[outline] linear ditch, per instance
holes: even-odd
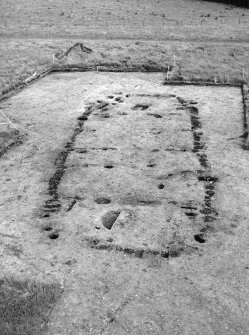
[[[206,145],[203,139],[202,123],[201,122],[198,108],[192,105],[196,105],[196,102],[192,101],[189,102],[177,96],[178,101],[184,109],[188,112],[190,116],[191,128],[193,136],[193,147],[192,151],[196,156],[200,164],[201,168],[197,172],[198,181],[204,183],[205,195],[201,210],[198,211],[205,216],[202,217],[205,224],[204,228],[202,228],[198,234],[194,235],[195,240],[200,243],[205,243],[207,233],[211,232],[213,229],[210,224],[217,219],[218,214],[216,210],[212,207],[212,200],[215,195],[217,182],[219,181],[217,177],[213,176],[211,172],[211,164],[208,159],[206,152]],[[195,219],[198,215],[197,208],[189,206],[186,206],[189,211],[185,211],[185,213],[189,219]],[[180,207],[186,210],[185,206]]]
[[[248,138],[249,132],[248,126],[248,122],[247,117],[248,119],[249,106],[249,102],[248,104],[249,98],[249,90],[247,85],[242,85],[241,88],[242,99],[243,111],[243,124],[244,132],[242,136],[241,135],[243,143],[242,144],[242,148],[245,150],[249,150]]]
[[[111,243],[114,241],[102,240],[96,237],[87,237],[82,241],[86,242],[89,247],[93,249],[100,250],[112,251],[121,252],[125,254],[131,255],[138,258],[142,258],[147,255],[148,256],[158,256],[164,258],[172,258],[179,257],[186,249],[189,254],[197,251],[198,247],[191,246],[187,246],[180,248],[176,249],[169,246],[165,249],[156,249],[145,247],[147,248],[137,247],[131,247],[120,245],[121,244]]]
[[[60,211],[61,207],[61,203],[59,198],[58,189],[61,181],[67,169],[66,162],[68,156],[69,156],[70,152],[74,150],[74,147],[77,136],[82,132],[85,121],[87,121],[89,115],[93,112],[95,108],[95,104],[91,104],[93,105],[88,106],[82,115],[77,118],[78,121],[73,133],[69,139],[66,143],[64,147],[58,154],[55,160],[55,172],[49,180],[48,187],[48,194],[50,198],[46,200],[43,206],[41,216],[42,218],[46,218],[50,217],[51,213],[56,213]],[[72,209],[76,201],[71,204],[71,209],[69,206],[68,211]]]

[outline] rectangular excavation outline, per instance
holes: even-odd
[[[243,113],[243,121],[244,133],[242,136],[242,148],[248,150],[248,124],[249,102],[249,90],[247,84],[238,84],[203,82],[187,81],[189,82],[179,81],[170,81],[162,81],[161,85],[184,86],[202,86],[225,87],[236,87],[241,89]],[[138,257],[142,257],[141,253],[159,255],[165,258],[176,256],[167,251],[155,250],[132,250],[132,249],[117,245],[110,245],[96,243],[90,243],[88,241],[90,248],[121,251],[129,254],[133,254],[137,255],[137,251],[139,255]],[[78,72],[91,72],[95,70],[87,68],[53,68],[40,74],[39,74],[29,82],[22,86],[14,90],[0,98],[0,103],[14,95],[23,89],[27,88],[28,86],[41,78],[53,73]],[[97,67],[97,72],[107,72],[130,73],[134,72],[147,73],[160,73],[165,74],[165,72],[160,69],[157,71],[143,71],[139,68],[129,69],[122,69],[101,67],[100,71]],[[53,197],[51,193],[51,198],[45,204],[45,212],[55,212],[59,210],[60,206],[58,202],[57,196]],[[54,164],[61,163],[63,169],[64,164],[71,147],[74,137],[78,135],[74,132],[66,146],[61,153],[63,157],[60,157],[59,161]],[[83,127],[84,121],[86,121],[88,115],[92,112],[90,107],[78,120],[80,124],[80,128]],[[49,187],[53,187],[53,181],[50,180]],[[59,173],[58,178],[61,179],[60,172],[60,168],[58,172]],[[55,187],[55,196],[57,191],[57,187]],[[76,201],[72,204],[74,205]]]

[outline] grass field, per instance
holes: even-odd
[[[146,63],[161,67],[167,64],[175,65],[174,76],[185,79],[208,79],[229,82],[248,80],[249,64],[249,46],[248,42],[249,32],[249,10],[242,8],[238,8],[228,5],[205,1],[189,0],[148,1],[144,0],[91,1],[47,1],[39,2],[35,0],[27,2],[23,0],[13,2],[9,0],[0,4],[0,39],[0,87],[1,91],[33,74],[37,70],[41,70],[52,64],[52,56],[55,52],[64,50],[77,41],[83,42],[94,50],[93,54],[86,58],[79,55],[73,61],[86,64],[113,64],[129,66]]]
[[[77,36],[83,38],[123,38],[163,40],[168,38],[199,39],[208,38],[247,39],[249,35],[248,29],[249,17],[247,11],[242,8],[235,8],[228,5],[196,0],[158,0],[154,1],[148,0],[103,0],[65,1],[61,0],[51,1],[47,0],[40,2],[36,0],[19,0],[15,2],[8,0],[1,4],[1,18],[0,29],[2,34],[25,36],[33,36],[60,37]]]

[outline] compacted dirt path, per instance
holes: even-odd
[[[3,273],[11,273],[60,282],[64,287],[64,294],[53,311],[48,326],[48,334],[116,334],[247,334],[248,325],[248,273],[249,269],[248,252],[249,233],[247,224],[249,197],[248,152],[243,149],[244,118],[240,88],[163,85],[163,74],[122,73],[55,74],[48,76],[1,104],[1,108],[20,128],[24,135],[24,143],[3,155],[0,160],[1,172],[0,208],[1,212],[0,232]]]

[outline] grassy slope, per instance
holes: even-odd
[[[0,91],[17,82],[26,78],[37,70],[42,69],[52,63],[52,56],[54,52],[65,49],[76,41],[83,42],[95,50],[94,54],[86,59],[79,56],[78,61],[90,63],[114,63],[128,65],[134,65],[148,62],[155,65],[163,66],[174,63],[174,54],[176,61],[176,75],[185,78],[220,79],[224,81],[242,80],[243,68],[249,72],[249,44],[245,41],[249,36],[249,10],[211,2],[192,0],[160,0],[156,1],[148,0],[94,0],[73,0],[69,1],[59,0],[54,1],[20,0],[15,1],[7,0],[0,4],[0,33],[3,37],[0,41]],[[244,76],[248,81],[249,75]]]
[[[61,295],[62,291],[61,287],[56,284],[48,284],[36,282],[29,280],[19,280],[12,278],[5,278],[0,278],[0,331],[1,335],[28,335],[41,334],[45,329],[46,323],[52,308]]]

